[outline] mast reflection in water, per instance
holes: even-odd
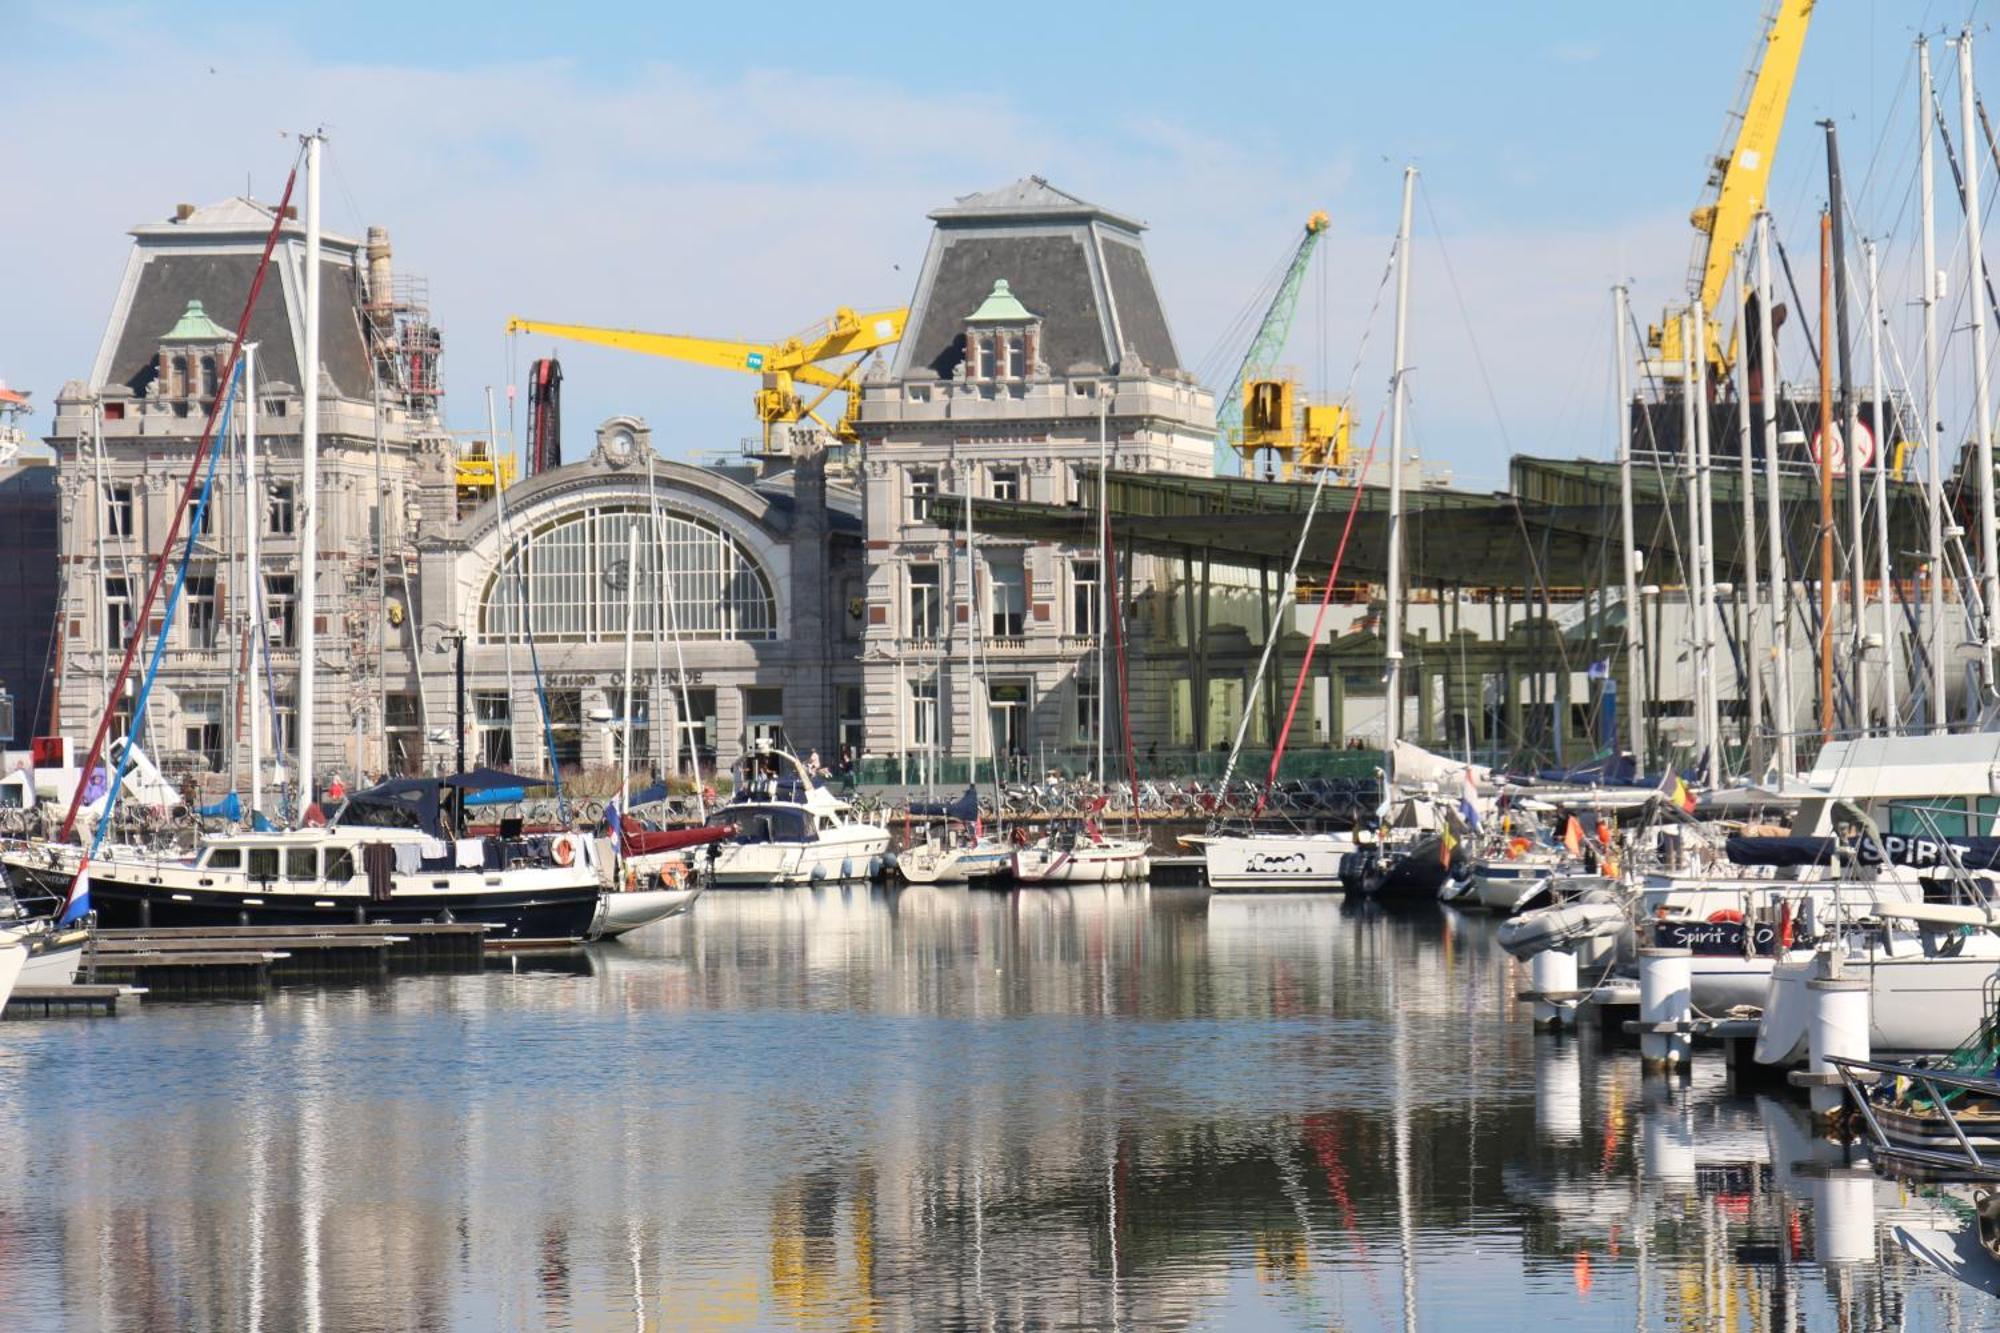
[[[1938,1328],[1988,1323],[1986,1299],[1912,1264],[1887,1236],[1896,1223],[1956,1229],[1967,1215],[1957,1197],[1887,1184],[1814,1139],[1793,1104],[1729,1093],[1711,1059],[1686,1083],[1646,1082],[1631,1055],[1532,1031],[1511,997],[1525,981],[1479,923],[1432,911],[1384,917],[1325,898],[1212,899],[1201,892],[1114,885],[996,894],[850,888],[709,895],[691,915],[552,971],[525,960],[483,974],[401,978],[356,990],[281,989],[263,1004],[145,1005],[135,1017],[0,1025],[0,1326],[106,1328],[633,1327],[1516,1327],[1553,1319],[1585,1327]]]

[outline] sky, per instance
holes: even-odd
[[[1330,397],[1351,389],[1365,435],[1387,397],[1389,309],[1383,285],[1405,162],[1421,170],[1411,262],[1412,445],[1467,486],[1500,488],[1509,453],[1606,457],[1615,444],[1609,287],[1628,281],[1642,323],[1683,292],[1695,237],[1687,222],[1752,56],[1762,4],[1609,5],[1601,3],[1263,6],[1104,3],[1060,8],[875,4],[858,9],[610,4],[567,7],[464,3],[196,7],[0,1],[12,58],[1,88],[0,231],[13,250],[0,377],[45,407],[65,380],[86,376],[115,294],[133,225],[246,190],[275,199],[304,130],[326,131],[325,223],[349,236],[386,225],[400,270],[424,275],[446,339],[447,416],[457,430],[482,428],[486,386],[502,394],[551,344],[504,334],[508,316],[767,340],[805,328],[840,306],[888,307],[909,301],[937,206],[1030,174],[1150,225],[1145,240],[1184,364],[1222,380],[1233,366],[1228,335],[1319,207],[1333,215],[1286,354]],[[1777,158],[1771,204],[1787,244],[1810,267],[1824,186],[1823,118],[1836,122],[1859,231],[1885,239],[1884,291],[1908,282],[1915,124],[1911,45],[1918,32],[1982,22],[1969,3],[1821,3]],[[565,455],[587,454],[595,422],[620,411],[645,416],[670,457],[716,458],[753,433],[752,378],[605,350],[563,345]],[[1895,324],[1909,302],[1883,297]]]

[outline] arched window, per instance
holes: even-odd
[[[482,642],[522,641],[530,631],[538,642],[598,642],[623,640],[629,579],[635,575],[634,632],[640,636],[673,631],[692,639],[753,640],[777,638],[776,604],[767,575],[731,534],[700,518],[662,510],[658,533],[650,510],[640,505],[605,505],[553,518],[509,544],[487,584],[480,603],[479,635]],[[636,571],[627,567],[629,534],[638,526]],[[527,625],[522,624],[521,592],[526,591]],[[663,543],[668,577],[659,577]]]

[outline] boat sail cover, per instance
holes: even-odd
[[[1862,865],[1892,865],[1922,868],[1952,865],[1969,871],[2000,871],[2000,837],[1966,837],[1939,839],[1925,836],[1885,834],[1879,847],[1872,838],[1850,843],[1828,836],[1730,837],[1726,845],[1727,858],[1735,865],[1782,867],[1824,866],[1847,860]]]
[[[969,786],[960,796],[950,801],[912,801],[909,806],[909,814],[914,817],[942,817],[965,823],[973,823],[979,817],[979,800],[976,788]]]

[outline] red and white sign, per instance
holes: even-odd
[[[1857,466],[1863,470],[1873,466],[1876,455],[1875,440],[1866,421],[1857,421],[1855,427],[1857,435],[1855,451],[1858,455]],[[1835,476],[1844,476],[1848,473],[1849,451],[1841,447],[1841,428],[1836,425],[1833,429],[1834,447],[1831,459],[1831,470]],[[1809,445],[1810,454],[1816,466],[1822,459],[1822,436],[1816,431]]]

